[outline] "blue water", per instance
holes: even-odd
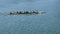
[[[0,0],[0,34],[60,34],[60,0]],[[35,10],[40,10],[48,13],[41,15],[36,14],[34,15],[5,15],[6,12],[15,11],[26,11],[27,9],[28,11]],[[3,13],[5,14],[2,14]]]

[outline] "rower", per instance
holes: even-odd
[[[29,14],[29,12],[27,11],[23,13]]]
[[[11,11],[10,14],[13,14]]]
[[[21,10],[18,14],[22,14]]]
[[[18,13],[18,12],[19,11],[15,12]]]

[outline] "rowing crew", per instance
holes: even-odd
[[[38,11],[40,12],[36,11],[31,11],[33,12],[29,11],[31,12],[27,11],[23,12],[22,11],[18,12],[19,11],[15,12],[9,12],[9,14],[43,14],[47,12]]]

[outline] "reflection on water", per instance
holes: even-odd
[[[28,0],[16,0],[18,1],[14,0],[0,0],[0,34],[60,34],[60,14],[59,16],[60,12],[60,7],[59,9],[60,5],[59,2],[60,4],[59,0],[30,0],[32,1]],[[20,11],[21,9],[21,11],[30,10],[36,10],[34,9],[39,10],[41,10],[47,12],[47,13],[42,15],[38,14],[30,15],[1,15],[1,13],[5,14],[5,12],[14,11],[18,11],[16,10]]]

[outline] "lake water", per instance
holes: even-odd
[[[0,34],[60,34],[60,0],[0,0]],[[6,12],[15,11],[26,11],[27,9],[28,11],[35,10],[40,10],[48,13],[42,15],[42,14],[28,15],[6,15]]]

